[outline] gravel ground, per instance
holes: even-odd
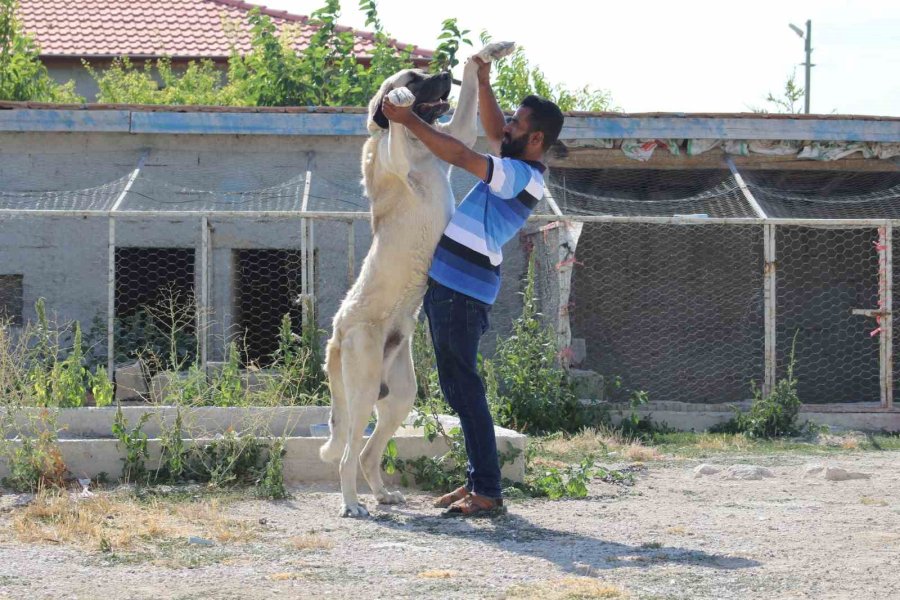
[[[900,549],[900,471],[896,468],[897,452],[852,452],[817,461],[871,474],[869,479],[833,482],[819,474],[805,477],[806,466],[817,460],[794,455],[737,458],[732,456],[707,461],[722,466],[743,462],[770,468],[775,476],[758,480],[726,480],[721,473],[695,478],[695,461],[656,461],[638,475],[632,488],[595,482],[587,499],[562,501],[530,500],[509,503],[509,515],[491,520],[441,519],[428,496],[412,491],[405,506],[376,508],[367,521],[338,518],[340,499],[335,485],[295,488],[292,500],[273,502],[243,499],[227,505],[226,516],[251,523],[255,540],[198,547],[177,539],[147,560],[139,552],[113,555],[56,544],[22,544],[11,529],[15,497],[2,496],[0,519],[0,598],[233,599],[330,597],[391,598],[615,597],[630,598],[900,598],[900,574],[895,563]]]

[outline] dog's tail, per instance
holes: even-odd
[[[341,459],[347,442],[349,421],[348,416],[348,409],[343,384],[341,362],[341,349],[336,334],[329,342],[326,349],[326,368],[332,400],[330,420],[330,438],[320,447],[319,456],[323,461],[334,463]]]

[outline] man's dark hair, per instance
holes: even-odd
[[[543,133],[543,147],[544,151],[548,150],[558,139],[563,125],[564,117],[559,107],[551,101],[535,95],[529,95],[523,99],[519,105],[531,109],[530,119],[532,132],[539,131]]]

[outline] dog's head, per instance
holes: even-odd
[[[386,79],[377,93],[370,102],[369,109],[368,130],[372,132],[389,129],[389,122],[382,110],[382,100],[387,93],[396,88],[405,87],[411,91],[415,97],[413,109],[417,115],[430,124],[449,110],[450,106],[447,100],[452,86],[452,78],[449,72],[430,74],[420,69],[409,69],[400,72]]]

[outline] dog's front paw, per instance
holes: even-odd
[[[511,54],[515,49],[515,43],[508,41],[503,41],[499,42],[493,42],[488,44],[478,52],[475,55],[483,61],[488,62],[502,58]]]
[[[405,503],[405,497],[398,491],[390,492],[385,489],[375,495],[379,504],[392,505]]]
[[[341,517],[359,518],[368,517],[369,514],[364,505],[356,503],[358,504],[342,504],[340,512]]]
[[[386,95],[391,104],[401,107],[407,107],[413,105],[415,101],[415,96],[407,87],[401,87],[392,90]]]

